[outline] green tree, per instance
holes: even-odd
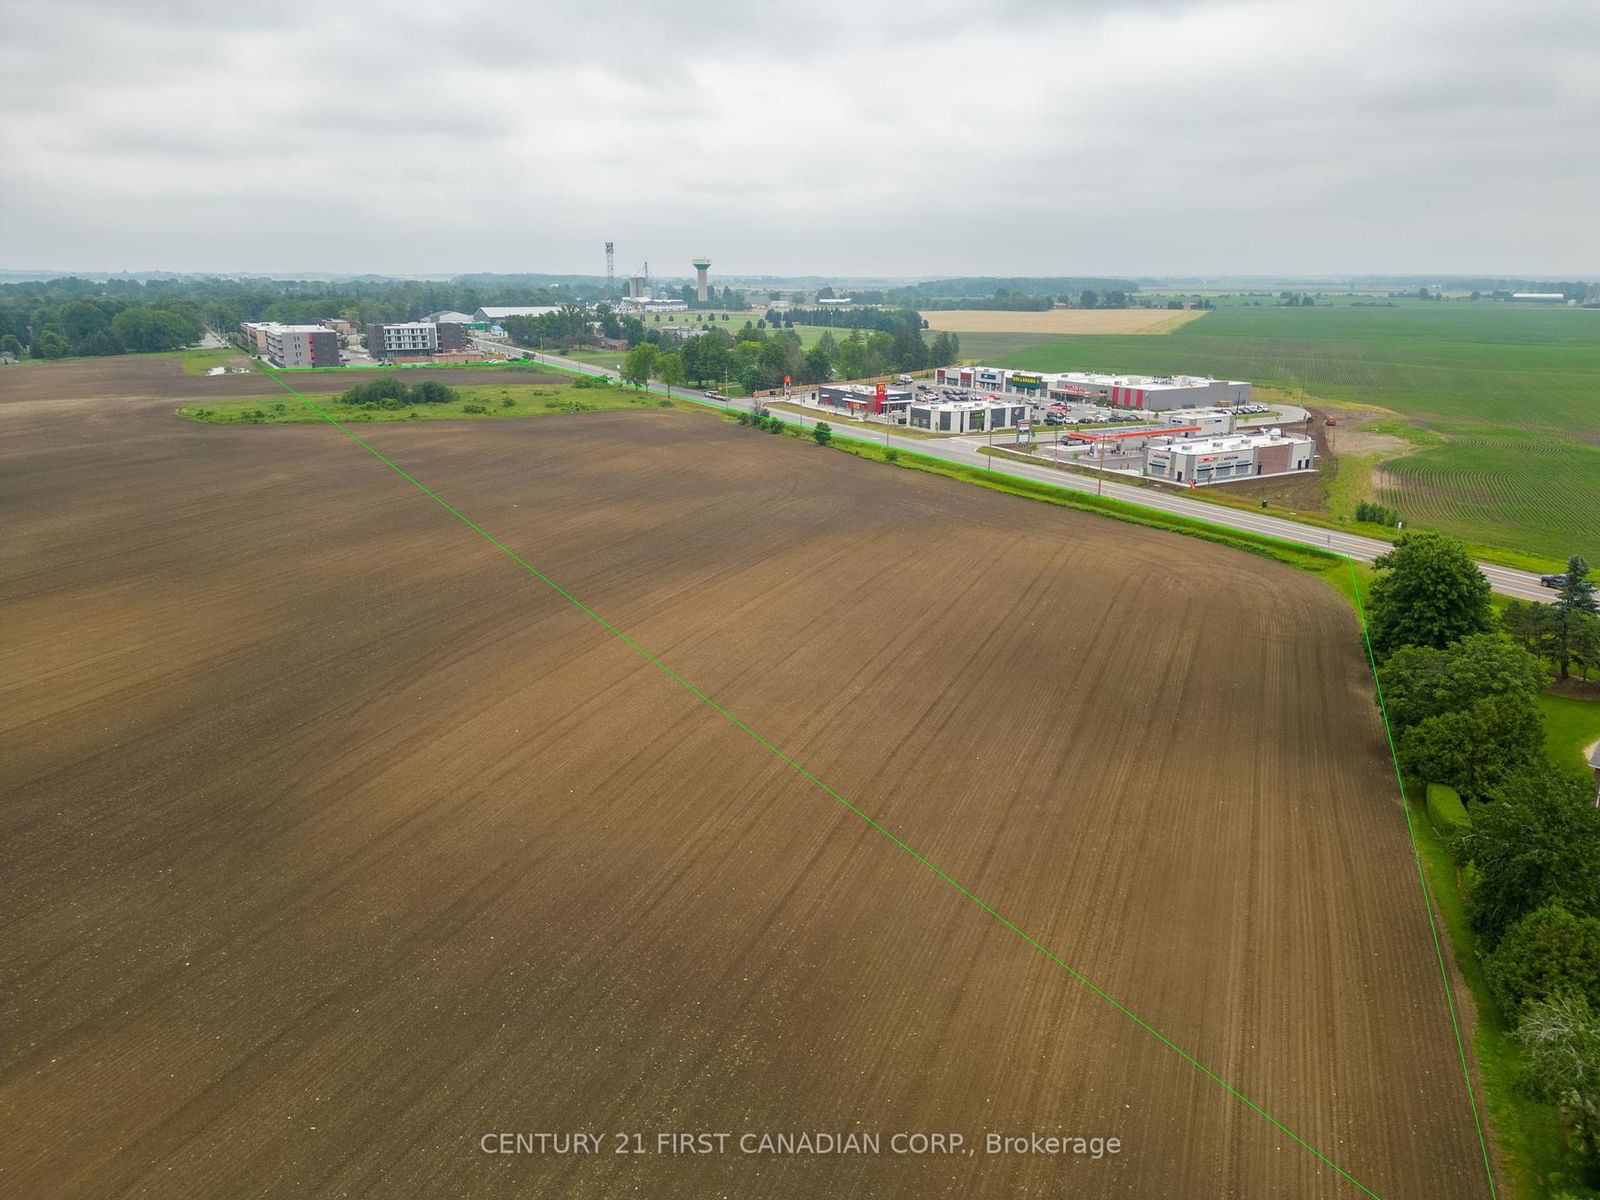
[[[1571,636],[1569,647],[1572,661],[1581,665],[1583,678],[1587,681],[1590,668],[1600,663],[1600,617],[1588,616],[1580,619],[1576,624]]]
[[[1458,840],[1458,856],[1472,865],[1468,905],[1471,924],[1489,947],[1496,946],[1504,931],[1525,914],[1556,900],[1574,914],[1600,917],[1600,874],[1594,867],[1600,860],[1600,810],[1595,807],[1593,782],[1565,777],[1549,764],[1540,764],[1502,782],[1491,802],[1474,806],[1472,825]]]
[[[453,389],[436,380],[426,380],[417,384],[410,390],[409,401],[415,404],[445,404],[456,400],[456,394]]]
[[[179,348],[191,339],[189,326],[179,314],[142,307],[133,307],[122,311],[111,321],[111,329],[121,343],[131,352],[163,352]]]
[[[811,433],[816,443],[820,446],[827,446],[831,443],[832,435],[831,427],[825,422],[818,422]]]
[[[839,345],[838,352],[837,371],[841,378],[848,379],[860,378],[866,376],[867,350],[859,330],[852,330]]]
[[[1574,654],[1574,643],[1581,638],[1580,631],[1586,623],[1593,620],[1600,609],[1595,597],[1595,585],[1590,579],[1590,565],[1581,557],[1575,555],[1569,558],[1564,580],[1558,590],[1550,626],[1552,654],[1558,665],[1561,679],[1567,679]]]
[[[68,339],[58,328],[51,326],[44,326],[34,337],[31,348],[36,357],[47,359],[58,359],[70,355],[72,347]]]
[[[1565,993],[1582,996],[1593,1008],[1600,1009],[1600,918],[1575,916],[1559,903],[1549,904],[1530,912],[1511,926],[1485,964],[1486,976],[1499,1008],[1509,1021],[1516,1022],[1526,1003],[1548,1000]]]
[[[1501,624],[1508,636],[1525,650],[1541,658],[1550,658],[1551,618],[1554,612],[1552,605],[1511,599],[1501,614]]]
[[[111,328],[101,328],[88,335],[76,344],[76,352],[84,355],[103,356],[120,355],[126,350]]]
[[[7,353],[20,359],[23,349],[22,344],[18,336],[14,334],[8,333],[0,337],[0,353]]]
[[[656,372],[665,385],[669,396],[674,386],[682,387],[686,379],[686,372],[684,362],[680,354],[675,351],[660,355],[657,363]]]
[[[1378,557],[1374,564],[1381,572],[1372,585],[1368,613],[1368,633],[1375,655],[1381,659],[1405,645],[1443,647],[1464,637],[1492,629],[1492,610],[1489,584],[1461,542],[1447,535],[1428,532],[1407,533],[1399,535],[1392,550]]]
[[[58,318],[63,332],[72,343],[77,353],[97,353],[83,347],[93,335],[108,330],[112,319],[119,307],[113,303],[98,303],[86,300],[79,300],[68,303],[61,308]]]
[[[625,355],[621,371],[624,380],[638,388],[643,388],[655,372],[660,353],[658,348],[653,344],[646,342],[636,346]]]
[[[753,395],[757,392],[765,389],[769,386],[764,368],[757,362],[748,362],[737,370],[737,377],[741,388],[748,395]]]
[[[1087,309],[1094,308],[1098,305],[1099,298],[1096,292],[1091,289],[1086,289],[1082,291],[1079,300],[1080,306]]]
[[[1591,1171],[1600,1163],[1600,1017],[1585,999],[1571,994],[1563,994],[1549,1000],[1529,1005],[1515,1033],[1527,1063],[1527,1078],[1536,1096],[1558,1105],[1569,1132],[1570,1142]]]
[[[1430,782],[1447,784],[1469,799],[1482,799],[1491,795],[1508,777],[1539,762],[1544,743],[1543,716],[1538,706],[1517,695],[1497,695],[1475,701],[1463,708],[1428,717],[1402,735],[1398,745],[1398,759],[1403,772]]]
[[[806,370],[804,375],[810,382],[826,383],[831,377],[832,366],[827,354],[820,345],[815,345],[805,353]]]
[[[1433,717],[1467,708],[1479,700],[1497,696],[1514,696],[1530,711],[1537,715],[1538,698],[1548,681],[1547,669],[1536,655],[1493,634],[1474,634],[1442,650],[1421,646],[1402,647],[1385,660],[1379,673],[1386,714],[1394,728],[1403,731]]]

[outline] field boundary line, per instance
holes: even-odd
[[[804,766],[596,612],[375,447],[269,370],[276,382],[326,422],[433,501],[439,507],[535,577],[594,622],[782,762],[1052,963],[1269,1125],[1373,1200],[1385,1199],[1226,1080],[1063,959],[808,770]]]
[[[1416,836],[1410,804],[1407,797],[1371,640],[1353,557],[1350,561],[1351,577],[1367,660],[1377,692],[1378,701],[1404,815],[1422,900],[1437,961],[1448,1013],[1482,1157],[1491,1200],[1498,1194],[1474,1085],[1461,1032],[1451,983],[1434,912],[1433,902]]]

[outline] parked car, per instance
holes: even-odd
[[[1540,579],[1541,586],[1554,589],[1564,586],[1567,578],[1565,574],[1558,574],[1556,575],[1542,575]]]

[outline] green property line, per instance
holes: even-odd
[[[1422,899],[1437,960],[1452,1031],[1454,1036],[1491,1198],[1498,1194],[1463,1039],[1461,1035],[1453,994],[1413,820],[1398,760],[1395,742],[1388,716],[1381,681],[1372,646],[1358,581],[1351,558],[1350,571],[1367,658],[1374,682],[1406,823]]]
[[[281,379],[273,368],[267,372],[289,394],[447,512],[648,662],[841,806],[1137,1026],[1272,1127],[1373,1200],[1385,1199],[1250,1098],[1012,921],[851,802],[750,726],[608,621],[387,456]]]

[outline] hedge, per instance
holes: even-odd
[[[1442,784],[1428,783],[1426,790],[1426,804],[1430,821],[1437,832],[1448,838],[1466,831],[1470,827],[1471,821],[1458,793],[1454,788]]]

